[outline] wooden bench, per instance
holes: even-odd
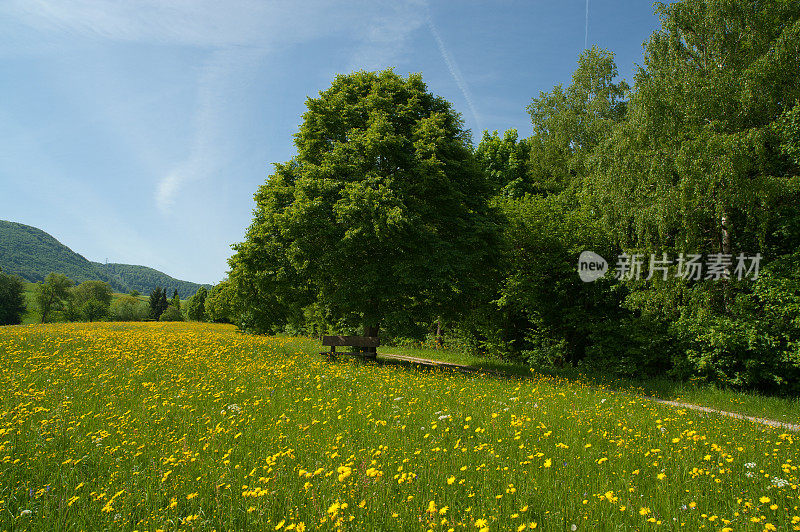
[[[376,337],[350,336],[323,336],[323,346],[328,346],[331,348],[329,352],[322,352],[321,354],[326,355],[329,361],[335,361],[339,354],[349,355],[361,357],[365,359],[375,360],[377,355],[376,349],[379,345],[379,339]],[[336,352],[336,347],[342,347],[342,346],[362,348],[358,351],[339,353]]]

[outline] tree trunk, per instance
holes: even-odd
[[[722,253],[729,255],[731,254],[731,234],[732,224],[727,213],[723,213],[721,217],[722,235]]]
[[[441,318],[439,317],[436,322],[437,326],[436,335],[436,346],[437,348],[441,348],[443,344],[442,334],[441,329]]]
[[[726,255],[732,256],[731,234],[732,230],[732,223],[726,210],[722,212],[721,219],[721,252]],[[719,302],[719,307],[724,313],[729,314],[732,297],[730,285],[727,278],[724,277],[720,280],[721,284],[720,296],[723,300]],[[727,272],[729,277],[730,273],[730,267]]]
[[[363,335],[367,337],[377,337],[379,332],[379,325],[375,325],[373,326],[365,324],[364,327],[364,331]],[[366,353],[373,358],[377,356],[376,348],[372,347],[365,347],[362,352]]]

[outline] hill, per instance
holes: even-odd
[[[194,294],[200,286],[210,286],[176,279],[160,271],[145,266],[122,264],[103,264],[90,261],[72,250],[47,233],[37,228],[14,222],[0,220],[0,266],[5,272],[15,274],[30,282],[42,281],[50,272],[61,273],[77,283],[89,280],[100,280],[109,283],[115,292],[129,292],[135,289],[146,295],[157,286],[165,287],[170,293],[176,288],[181,298],[185,299]]]

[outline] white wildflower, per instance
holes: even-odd
[[[771,483],[775,486],[779,488],[783,488],[789,484],[789,482],[788,481],[777,477],[773,477]]]

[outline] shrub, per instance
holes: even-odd
[[[96,299],[89,299],[80,305],[79,310],[80,316],[86,321],[92,322],[93,321],[97,321],[107,316],[110,308],[102,302]]]
[[[110,310],[111,319],[117,321],[144,321],[148,316],[148,305],[135,297],[129,296],[123,296],[112,303]]]
[[[159,321],[167,322],[168,321],[184,321],[184,318],[180,311],[174,306],[170,305],[161,315],[159,318]]]
[[[751,286],[732,286],[731,291],[739,290],[731,300],[725,314],[694,313],[683,316],[676,326],[677,332],[687,347],[684,364],[692,374],[707,380],[738,388],[751,388],[786,394],[800,393],[800,288],[800,252],[780,257],[770,262],[762,271],[757,281]]]
[[[70,296],[66,306],[67,319],[71,321],[79,319],[87,321],[96,321],[108,315],[110,306],[112,299],[112,290],[108,283],[100,281],[86,281],[72,288],[70,292]]]

